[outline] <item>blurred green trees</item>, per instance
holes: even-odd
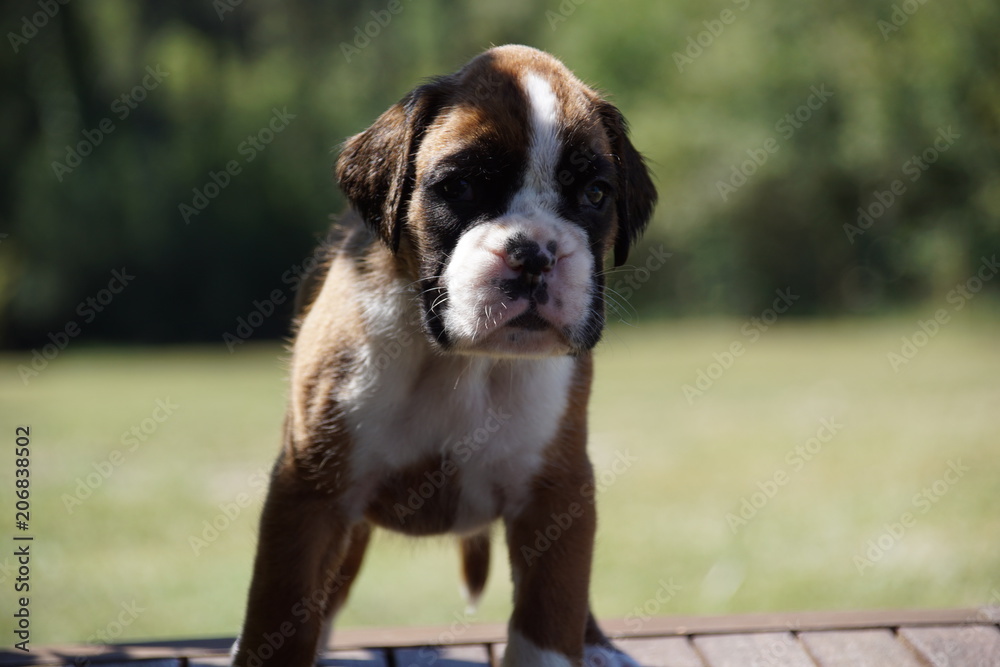
[[[612,283],[631,278],[630,301],[650,313],[759,313],[781,288],[797,293],[796,314],[865,313],[940,297],[975,274],[1000,247],[1000,5],[992,0],[813,3],[795,6],[747,0],[610,3],[594,0],[451,4],[440,0],[151,2],[26,0],[5,4],[0,192],[0,343],[33,347],[74,321],[86,340],[153,341],[220,340],[244,318],[253,336],[283,335],[296,280],[329,219],[345,205],[330,172],[339,142],[364,127],[423,78],[452,71],[491,43],[524,42],[551,51],[587,81],[608,92],[632,123],[634,143],[649,157],[662,198],[647,239]],[[115,270],[136,276],[119,294],[107,291]],[[1000,280],[986,280],[983,290],[996,292]]]

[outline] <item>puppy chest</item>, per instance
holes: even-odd
[[[378,525],[394,530],[415,535],[438,534],[447,532],[472,530],[493,520],[500,514],[508,491],[500,479],[476,474],[471,466],[465,465],[453,455],[440,455],[404,469],[390,469],[380,476],[372,492],[365,511],[366,517]]]
[[[355,423],[352,467],[359,483],[355,507],[361,507],[370,520],[385,527],[413,534],[471,531],[507,512],[516,510],[529,500],[532,481],[542,465],[547,447],[552,445],[567,404],[568,365],[545,363],[545,372],[530,378],[505,368],[501,377],[474,372],[447,383],[436,381],[402,392],[399,384],[383,385],[369,397],[370,405],[356,409],[354,417],[366,416]]]
[[[402,427],[396,430],[395,441],[399,451],[386,451],[386,447],[377,447],[366,457],[368,497],[364,501],[366,517],[379,525],[411,534],[429,534],[453,531],[462,532],[473,530],[494,520],[504,512],[525,502],[530,494],[531,481],[540,466],[545,448],[553,436],[548,428],[528,428],[514,408],[487,408],[478,420],[461,419],[453,410],[437,410],[441,421],[434,428]],[[455,426],[447,428],[449,420]]]

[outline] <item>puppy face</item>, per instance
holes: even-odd
[[[604,326],[603,256],[614,247],[616,265],[624,262],[630,245],[647,223],[657,195],[641,158],[628,140],[622,115],[551,56],[527,47],[509,46],[488,50],[457,73],[414,90],[363,133],[348,141],[336,168],[342,188],[363,218],[416,275],[425,331],[435,346],[458,353],[532,357],[579,353],[595,346]]]

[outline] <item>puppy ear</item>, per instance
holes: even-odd
[[[417,88],[380,116],[371,127],[347,140],[336,165],[336,176],[342,190],[369,227],[395,253],[399,247],[401,231],[414,181],[414,158],[424,133],[453,87],[449,78],[441,78]]]
[[[617,268],[625,263],[631,246],[638,238],[646,227],[657,199],[657,193],[644,160],[629,140],[627,123],[619,110],[608,102],[602,102],[599,107],[602,122],[611,142],[611,149],[618,166],[618,184],[617,209],[618,225],[614,248],[614,264]]]

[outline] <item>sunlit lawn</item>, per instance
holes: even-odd
[[[879,320],[780,322],[754,342],[740,334],[740,320],[653,322],[611,329],[600,350],[592,413],[591,452],[601,480],[600,523],[592,597],[598,616],[623,617],[642,609],[664,615],[764,610],[971,606],[1000,601],[1000,319],[967,312],[955,317],[897,374],[886,358],[914,333],[919,315]],[[32,533],[31,609],[35,643],[86,640],[101,631],[116,634],[123,604],[139,612],[118,638],[150,638],[236,634],[242,614],[265,472],[277,451],[286,387],[279,346],[244,346],[231,355],[223,347],[112,350],[88,349],[81,343],[66,351],[25,388],[15,371],[24,355],[0,356],[0,402],[8,444],[16,423],[32,426]],[[342,623],[346,625],[447,624],[463,617],[454,544],[448,539],[413,541],[383,533],[375,542]],[[510,587],[502,548],[495,548],[493,575],[477,620],[503,620],[509,611]],[[4,535],[13,534],[12,447],[3,466]],[[736,340],[746,351],[721,375],[709,366]],[[694,384],[700,370],[720,376],[691,403],[681,385]],[[0,587],[10,589],[12,557],[0,555]],[[158,400],[176,405],[169,416],[156,411]],[[122,438],[133,426],[144,439]],[[212,520],[223,530],[203,532]]]

